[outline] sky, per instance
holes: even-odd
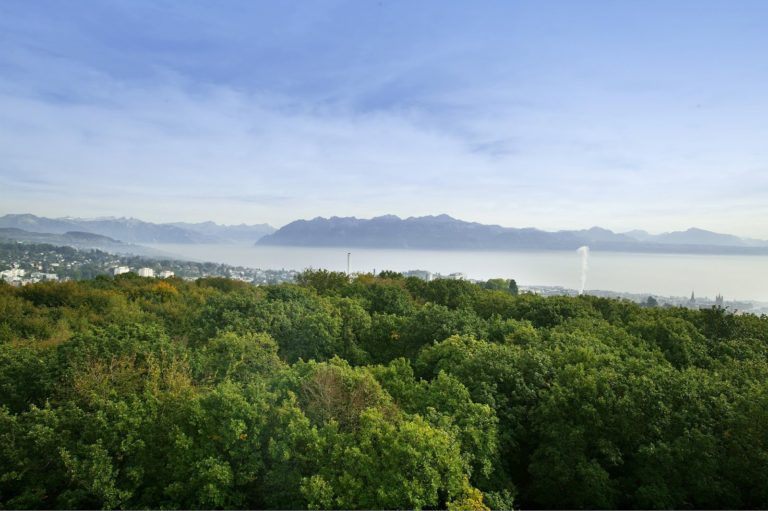
[[[212,220],[221,223],[269,223],[278,227],[295,219],[322,216],[416,216],[445,213],[469,221],[554,230],[601,226],[619,231],[639,228],[659,232],[695,227],[768,239],[768,2],[761,0],[526,1],[362,0],[265,1],[3,0],[0,4],[0,213],[32,213],[45,216],[130,216],[155,222]]]

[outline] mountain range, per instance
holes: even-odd
[[[360,219],[353,217],[336,217],[294,221],[257,241],[259,245],[313,246],[387,248],[422,249],[501,250],[522,249],[574,249],[586,244],[594,249],[617,251],[675,253],[709,253],[768,254],[768,241],[750,239],[693,228],[687,230],[653,235],[644,231],[633,231],[618,233],[598,227],[582,230],[545,231],[533,228],[513,228],[462,221],[446,215],[400,218],[391,214],[367,219]]]
[[[127,243],[176,243],[180,244],[203,243],[253,243],[265,235],[274,232],[274,228],[267,224],[245,225],[220,225],[212,222],[194,223],[167,223],[157,224],[130,218],[107,218],[91,219],[69,218],[48,218],[27,214],[9,214],[0,217],[0,228],[13,228],[36,233],[63,234],[70,232],[83,232],[101,235]]]
[[[202,243],[255,243],[259,245],[316,247],[346,247],[459,250],[568,250],[587,245],[593,249],[612,251],[670,253],[751,254],[768,254],[768,241],[745,238],[695,228],[659,234],[636,230],[620,233],[598,227],[580,230],[545,231],[533,228],[514,228],[463,221],[444,215],[401,218],[390,214],[363,220],[353,217],[333,217],[294,221],[277,230],[267,224],[242,225],[220,225],[213,222],[193,223],[152,223],[130,218],[81,219],[77,218],[49,218],[26,214],[9,214],[0,217],[0,238],[74,246],[81,248],[98,248],[114,252],[146,253],[152,249],[141,247],[141,243],[193,244]]]
[[[140,255],[150,257],[167,257],[168,255],[161,251],[135,244],[125,243],[106,236],[85,232],[71,231],[60,234],[36,232],[13,228],[0,227],[0,240],[6,240],[31,243],[39,243],[60,246],[68,246],[80,249],[97,249],[116,254],[123,254]]]

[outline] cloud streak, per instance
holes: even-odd
[[[763,175],[757,171],[768,159],[764,145],[768,102],[755,91],[746,102],[734,96],[698,95],[712,100],[702,110],[673,79],[630,88],[625,84],[646,83],[622,68],[613,67],[620,54],[603,49],[582,33],[568,53],[596,52],[591,67],[557,56],[558,45],[525,28],[527,19],[543,21],[533,3],[510,11],[502,4],[487,6],[488,13],[446,8],[444,27],[427,26],[427,12],[404,13],[402,5],[378,11],[371,5],[332,2],[304,8],[294,18],[245,2],[228,12],[200,5],[178,14],[158,4],[97,3],[92,10],[41,17],[35,10],[62,8],[9,2],[1,28],[7,32],[8,51],[0,60],[0,200],[5,211],[61,215],[128,215],[155,220],[204,220],[284,223],[299,217],[395,213],[404,216],[445,212],[467,219],[515,226],[644,228],[658,231],[695,225],[763,237],[768,231],[750,218],[768,212]],[[716,207],[737,204],[740,191],[756,200],[742,213],[721,214]],[[521,30],[510,35],[501,30],[503,15],[515,15]],[[392,45],[393,20],[409,20]],[[712,84],[717,93],[733,92],[733,84]],[[347,26],[351,16],[361,20],[359,26]]]

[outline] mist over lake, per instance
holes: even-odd
[[[351,269],[354,273],[386,270],[403,271],[419,269],[445,274],[461,272],[471,279],[514,278],[521,285],[561,286],[578,290],[580,282],[581,260],[576,251],[456,251],[340,248],[260,246],[229,244],[153,244],[149,246],[181,258],[268,269],[301,269],[310,268],[346,271],[346,252],[351,252]],[[768,257],[736,255],[644,254],[620,252],[604,252],[592,250],[589,255],[586,289],[655,294],[667,296],[687,296],[693,291],[700,297],[713,297],[719,293],[730,299],[768,301]]]

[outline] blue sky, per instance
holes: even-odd
[[[334,215],[367,217],[390,213],[402,216],[447,213],[466,220],[550,229],[603,226],[617,230],[641,228],[660,232],[694,226],[768,239],[768,67],[768,2],[761,0],[594,1],[312,1],[51,1],[5,0],[0,3],[0,213],[27,212],[52,216],[131,216],[156,221],[269,222],[278,226],[297,218]]]

